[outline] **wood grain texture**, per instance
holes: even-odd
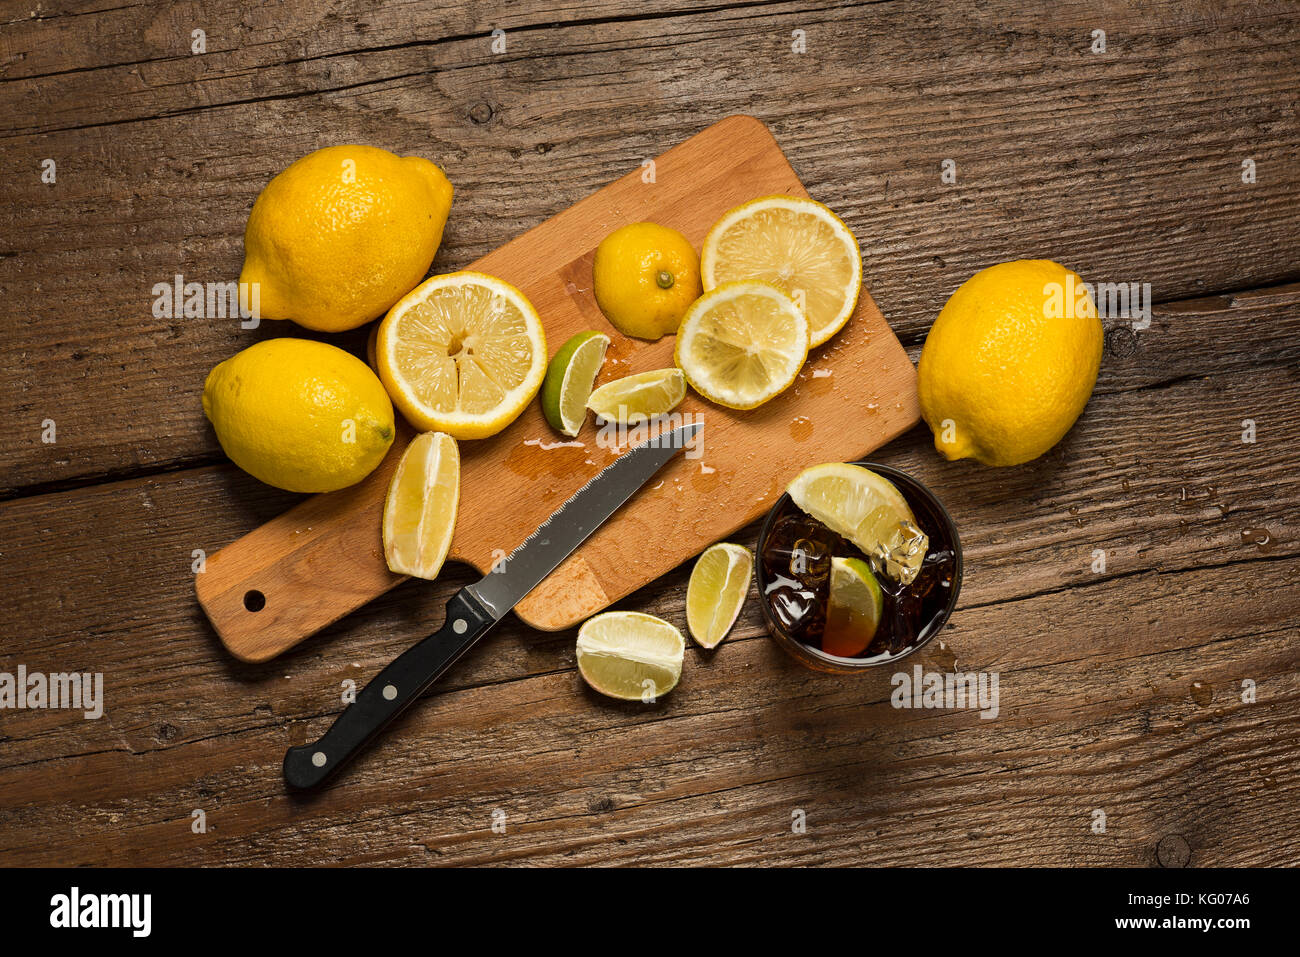
[[[677,4],[648,15],[642,5],[605,1],[574,24],[561,4],[510,8],[412,3],[357,14],[320,0],[265,7],[235,0],[174,7],[152,5],[6,26],[2,37],[0,177],[0,307],[10,319],[0,355],[0,495],[222,461],[198,402],[203,379],[213,365],[262,337],[302,332],[276,323],[245,332],[233,321],[153,318],[151,287],[179,273],[199,282],[233,280],[242,262],[242,231],[256,194],[291,160],[330,143],[367,142],[442,162],[457,187],[456,205],[433,271],[460,269],[690,135],[733,112],[754,114],[771,128],[811,194],[836,209],[863,243],[865,283],[905,345],[918,342],[953,289],[981,267],[1017,257],[1054,257],[1093,281],[1151,282],[1157,301],[1299,280],[1300,78],[1292,67],[1300,16],[1293,4],[1136,9],[1130,3],[1057,3],[1046,17],[1004,0],[959,13],[904,4]],[[210,54],[189,56],[189,36],[206,22]],[[48,417],[59,424],[59,446],[41,444],[39,424]],[[507,28],[507,53],[492,55],[488,31]],[[1108,30],[1108,54],[1089,53],[1092,29]],[[39,180],[44,158],[59,161],[56,186]],[[958,163],[954,187],[939,181],[944,158]],[[1257,183],[1241,183],[1241,161],[1258,163]],[[794,28],[807,34],[807,54],[789,49]]]
[[[1172,304],[1157,310],[1149,331],[1110,338],[1098,390],[1060,455],[1000,472],[938,459],[920,427],[875,454],[934,487],[961,522],[968,572],[952,627],[918,659],[929,670],[998,670],[1001,715],[891,709],[888,675],[829,677],[798,668],[765,637],[752,593],[736,630],[713,655],[690,648],[681,686],[653,709],[607,701],[585,690],[573,667],[573,632],[539,634],[509,619],[334,787],[307,803],[286,797],[278,775],[283,748],[318,734],[339,709],[343,680],[364,681],[440,619],[442,601],[469,576],[401,586],[276,662],[249,666],[230,660],[189,599],[191,551],[273,515],[293,496],[267,489],[228,466],[183,471],[0,504],[0,525],[11,531],[0,554],[0,626],[23,637],[21,660],[31,668],[103,670],[109,706],[100,722],[37,711],[7,713],[0,759],[0,863],[138,863],[971,864],[1154,865],[1158,841],[1171,834],[1188,841],[1192,865],[1290,863],[1300,860],[1296,728],[1299,718],[1300,487],[1289,478],[1300,426],[1295,325],[1300,286]],[[686,566],[621,604],[683,624]],[[1260,428],[1256,444],[1241,443],[1240,420],[1251,416]],[[190,833],[192,809],[205,808],[210,831]],[[794,808],[808,813],[808,834],[789,832]],[[1108,833],[1090,833],[1092,809],[1106,810]],[[1242,680],[1257,683],[1258,703],[1240,702]],[[1223,328],[1251,328],[1251,340],[1223,340]],[[77,529],[96,527],[99,547],[87,550]],[[507,813],[507,835],[490,831],[493,811]],[[1109,553],[1105,573],[1091,571],[1095,548]]]
[[[705,3],[655,9],[624,1],[342,5],[320,0],[269,6],[233,3],[56,5],[0,16],[0,168],[7,188],[0,202],[0,575],[0,670],[102,670],[108,709],[98,722],[57,711],[4,711],[0,723],[0,864],[1025,864],[1158,866],[1161,842],[1186,844],[1190,866],[1299,864],[1300,487],[1293,478],[1300,433],[1300,136],[1299,13],[1291,4],[1058,3],[1049,17],[1026,5]],[[720,117],[746,111],[767,122],[811,193],[844,214],[866,252],[866,283],[914,359],[931,320],[953,289],[980,267],[1019,256],[1052,255],[1094,280],[1150,281],[1158,304],[1148,330],[1111,320],[1097,393],[1060,449],[1010,471],[942,461],[918,427],[873,454],[927,482],[958,518],[968,565],[954,625],[919,658],[927,668],[1000,671],[1000,716],[890,708],[888,676],[817,676],[788,661],[763,635],[753,595],[733,633],[713,655],[689,649],[681,686],[652,710],[602,700],[574,672],[573,632],[538,633],[508,619],[332,788],[313,801],[287,798],[278,771],[284,747],[318,735],[341,708],[342,681],[363,681],[439,622],[443,601],[471,575],[457,565],[431,586],[406,582],[271,664],[233,662],[193,603],[193,550],[213,552],[298,502],[224,465],[196,402],[204,373],[223,357],[280,328],[245,333],[228,323],[151,318],[149,287],[179,272],[204,281],[237,274],[244,218],[259,189],[291,159],[328,142],[364,141],[447,161],[459,196],[435,271],[460,268]],[[683,624],[684,565],[618,603]],[[212,54],[187,56],[189,30],[206,23]],[[509,52],[490,55],[487,31],[507,27]],[[38,181],[43,157],[59,158],[58,185]],[[38,442],[43,418],[59,421],[58,445]],[[944,157],[958,162],[955,187],[937,179]],[[793,29],[807,30],[808,54],[788,52]],[[1105,56],[1087,51],[1097,28],[1109,35]],[[1245,157],[1257,160],[1258,182],[1240,182]],[[208,832],[192,833],[193,809],[206,810]],[[790,832],[795,809],[807,812],[807,834]],[[1107,833],[1091,833],[1095,809],[1106,811]]]
[[[919,421],[914,369],[865,288],[850,323],[829,342],[813,351],[793,387],[759,409],[739,412],[710,404],[691,392],[673,414],[704,427],[702,438],[674,459],[515,608],[516,615],[537,629],[570,628],[761,516],[800,469],[819,462],[859,459]],[[542,317],[551,354],[576,333],[598,329],[612,340],[596,384],[673,365],[674,336],[650,343],[622,336],[602,315],[592,295],[591,263],[598,240],[629,222],[652,221],[680,231],[699,249],[709,229],[728,209],[762,195],[807,195],[769,132],[749,116],[726,119],[655,159],[653,183],[639,168],[473,264],[470,268],[503,278],[523,291]],[[264,661],[288,649],[402,581],[385,564],[379,531],[388,482],[405,443],[398,441],[377,473],[353,489],[317,496],[221,550],[195,584],[199,601],[228,649],[244,661]],[[538,402],[532,402],[508,428],[487,440],[461,442],[461,502],[449,557],[486,573],[576,492],[638,439],[612,444],[590,420],[575,439],[567,440],[548,425]],[[251,611],[243,598],[251,592],[264,597]]]

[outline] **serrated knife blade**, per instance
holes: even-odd
[[[448,602],[445,620],[440,630],[404,652],[370,681],[318,741],[287,749],[282,770],[288,784],[295,789],[312,789],[325,781],[425,692],[449,667],[562,562],[679,451],[695,440],[703,425],[697,422],[660,433],[622,454],[573,495],[507,557],[476,582],[457,591]]]
[[[699,423],[683,426],[650,439],[621,455],[574,494],[505,559],[479,581],[466,588],[498,621],[530,592],[656,473],[679,450],[691,442],[702,427]]]

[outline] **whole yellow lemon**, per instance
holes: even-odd
[[[1029,461],[1048,451],[1067,433],[1085,407],[1097,379],[1103,347],[1103,329],[1092,298],[1079,275],[1050,260],[1018,260],[985,268],[959,287],[941,311],[927,336],[918,366],[918,386],[922,416],[934,432],[936,449],[948,459],[972,458],[991,466],[1011,466]]]
[[[676,230],[649,222],[640,222],[624,226],[608,235],[598,246],[593,263],[593,289],[598,305],[611,324],[625,335],[654,341],[676,331],[687,309],[702,293],[699,256],[685,236]]]
[[[310,329],[335,332],[351,329],[382,315],[425,276],[437,251],[452,200],[453,188],[440,168],[421,157],[399,157],[383,149],[359,144],[324,148],[299,159],[271,180],[256,200],[245,231],[245,260],[239,282],[258,284],[260,316],[271,319],[290,319]]]
[[[386,391],[371,368],[350,354],[326,343],[281,337],[252,345],[214,367],[205,381],[202,404],[224,451],[236,465],[269,485],[295,492],[326,492],[356,484],[378,466],[395,438],[394,412]]]

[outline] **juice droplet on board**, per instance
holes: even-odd
[[[809,417],[800,415],[791,420],[789,428],[791,437],[797,442],[803,442],[810,438],[813,432],[813,425],[812,421]]]

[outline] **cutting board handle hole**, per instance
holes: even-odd
[[[244,607],[251,612],[257,612],[261,610],[265,607],[266,601],[264,594],[260,591],[256,590],[249,590],[244,595],[243,599]]]

